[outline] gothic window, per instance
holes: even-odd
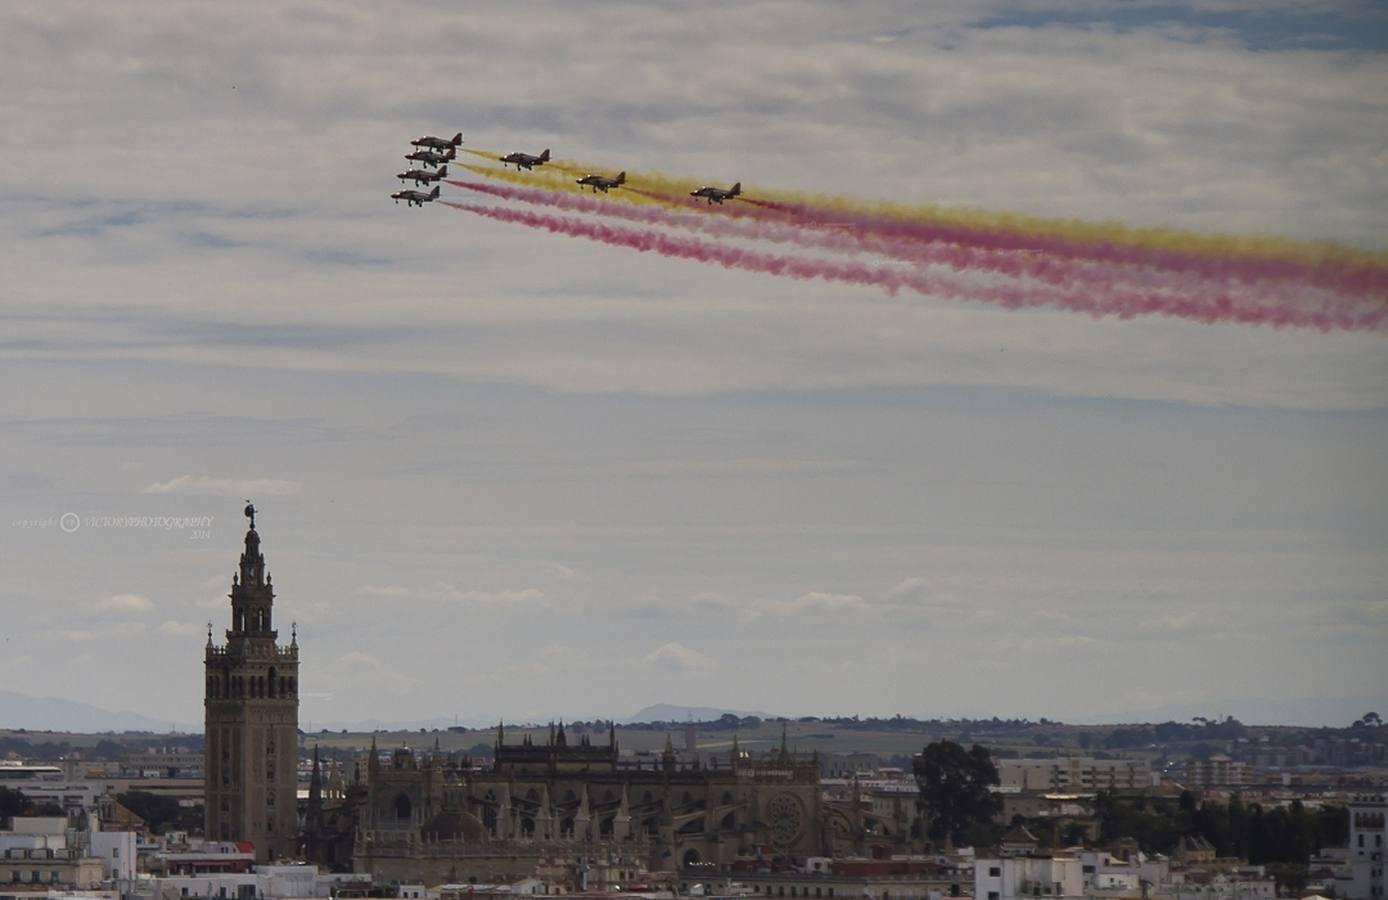
[[[277,694],[277,673],[275,668],[271,666],[268,676],[268,696],[272,699],[276,698]]]
[[[401,820],[405,820],[409,819],[411,813],[412,807],[410,800],[404,793],[399,793],[394,801],[394,807],[396,818]]]

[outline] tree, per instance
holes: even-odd
[[[927,826],[927,834],[933,841],[942,842],[947,838],[957,843],[966,843],[968,835],[977,836],[981,828],[991,826],[992,818],[1000,808],[1001,800],[988,789],[999,783],[998,772],[987,749],[976,744],[969,751],[954,741],[942,740],[927,745],[921,754],[913,759],[913,769],[920,793],[919,805]]]
[[[132,791],[117,796],[117,801],[143,819],[152,832],[162,834],[166,828],[175,827],[179,822],[181,810],[178,801],[173,798],[142,791]]]
[[[25,815],[33,806],[20,791],[0,787],[0,825],[8,827],[10,817],[18,815]]]

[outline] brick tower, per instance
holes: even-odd
[[[252,841],[258,862],[294,856],[297,842],[298,682],[298,648],[295,634],[288,646],[279,646],[273,623],[273,591],[255,526],[255,508],[249,504],[245,512],[250,521],[238,570],[231,587],[231,627],[225,632],[226,645],[214,645],[210,626],[205,653],[205,832],[208,839]]]

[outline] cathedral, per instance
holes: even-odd
[[[734,737],[730,752],[715,757],[682,759],[668,742],[660,756],[622,756],[613,726],[605,736],[586,733],[570,738],[561,722],[542,742],[528,735],[512,742],[498,726],[492,765],[480,767],[438,751],[420,754],[403,747],[382,754],[373,739],[370,753],[347,780],[335,769],[325,780],[315,748],[307,801],[301,815],[297,794],[299,667],[297,636],[282,646],[274,625],[274,592],[255,525],[255,508],[246,506],[250,525],[230,591],[231,620],[222,645],[214,642],[210,627],[205,652],[205,835],[212,840],[250,841],[260,862],[301,856],[334,870],[368,872],[383,882],[505,882],[569,864],[609,872],[613,882],[635,883],[645,874],[697,866],[771,865],[810,857],[903,848],[910,842],[907,811],[898,810],[881,827],[865,818],[860,797],[829,801],[822,795],[818,756],[790,752],[783,731],[780,746],[758,755],[744,751]]]
[[[863,829],[848,805],[823,800],[817,755],[790,753],[785,744],[755,757],[734,744],[726,756],[684,761],[668,743],[661,756],[642,759],[621,756],[613,728],[600,744],[585,735],[572,741],[561,723],[542,744],[527,738],[509,744],[499,726],[493,765],[484,769],[456,763],[437,751],[421,755],[402,747],[382,756],[373,745],[360,795],[353,854],[355,869],[385,881],[497,881],[525,877],[558,860],[575,859],[646,871],[671,871],[701,863],[724,870],[740,862],[762,865],[863,850]]]
[[[210,839],[252,842],[258,862],[293,856],[298,849],[297,772],[299,749],[298,718],[298,645],[294,635],[287,646],[280,644],[273,622],[274,591],[255,526],[253,505],[245,509],[250,522],[237,573],[232,577],[230,627],[225,633],[226,644],[215,644],[210,626],[205,651],[205,835]]]

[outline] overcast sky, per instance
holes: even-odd
[[[1082,720],[1196,705],[1210,715],[1280,706],[1289,720],[1335,722],[1388,685],[1388,343],[1380,336],[1025,312],[718,270],[388,200],[412,136],[463,131],[468,144],[769,186],[1228,232],[1257,231],[1383,249],[1388,223],[1388,16],[1379,3],[1288,1],[942,3],[61,3],[0,6],[0,433],[1,687],[199,722],[206,622],[223,629],[250,496],[277,589],[281,634],[297,619],[303,657],[301,722],[624,716],[651,702],[700,704],[792,714],[1025,715]],[[210,529],[24,527],[63,516],[212,516]]]

